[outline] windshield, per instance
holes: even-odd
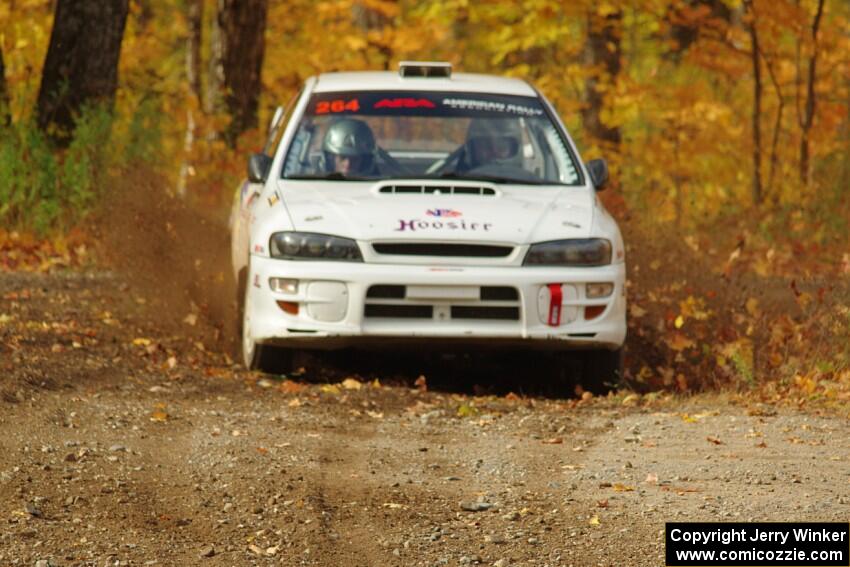
[[[563,138],[537,98],[469,93],[359,91],[351,92],[318,93],[312,96],[288,150],[282,176],[291,179],[371,180],[409,177],[486,180],[501,183],[579,185],[580,179],[576,163]]]

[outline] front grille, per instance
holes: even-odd
[[[508,246],[446,243],[376,243],[372,245],[377,254],[417,256],[460,257],[501,258],[509,256],[513,251],[513,247]]]
[[[519,294],[516,288],[504,286],[480,286],[479,297],[481,301],[519,301]],[[369,299],[406,299],[406,286],[402,285],[379,284],[370,286],[367,291],[366,296]]]
[[[471,195],[496,196],[496,190],[490,187],[469,186],[435,185],[387,185],[381,187],[378,191],[383,194],[432,194],[455,195]]]
[[[480,299],[483,301],[516,301],[520,298],[517,289],[512,287],[488,286],[482,286],[480,290]]]
[[[421,292],[411,293],[412,297],[408,297],[408,286],[393,284],[374,284],[367,289],[364,317],[368,319],[417,319],[438,321],[442,324],[449,323],[453,320],[519,321],[521,317],[520,295],[518,289],[508,286],[479,286],[477,295],[451,296],[451,289],[447,289],[446,297],[442,299],[433,299],[441,296],[424,295],[420,298]]]
[[[399,285],[374,285],[369,287],[366,296],[368,298],[381,299],[405,299],[406,290],[405,286]]]
[[[478,306],[451,306],[451,319],[499,320],[519,320],[519,307]]]
[[[433,319],[433,307],[430,305],[408,305],[370,304],[365,305],[365,316],[376,318],[390,318]]]

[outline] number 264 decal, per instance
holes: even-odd
[[[355,99],[348,100],[340,99],[318,102],[316,108],[316,114],[339,113],[347,111],[356,112],[360,109],[359,101]]]

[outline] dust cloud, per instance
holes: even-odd
[[[192,330],[202,335],[214,347],[233,356],[236,346],[236,291],[230,268],[230,243],[226,219],[203,213],[185,200],[171,194],[165,179],[145,171],[130,171],[110,193],[93,216],[93,228],[98,240],[98,258],[127,281],[133,291],[145,297],[150,317],[161,322],[166,329],[187,331],[186,318],[193,323]]]

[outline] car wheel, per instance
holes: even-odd
[[[598,395],[605,394],[623,385],[624,367],[624,348],[620,348],[612,351],[608,350],[597,350],[587,351],[582,354],[581,384],[584,389]]]
[[[247,271],[244,283],[240,273],[240,284],[244,289],[240,305],[240,310],[242,317],[242,321],[240,333],[240,339],[243,362],[247,370],[256,370],[271,374],[286,374],[292,372],[294,356],[292,350],[256,343],[251,328],[249,303],[250,299],[250,289],[247,283]]]

